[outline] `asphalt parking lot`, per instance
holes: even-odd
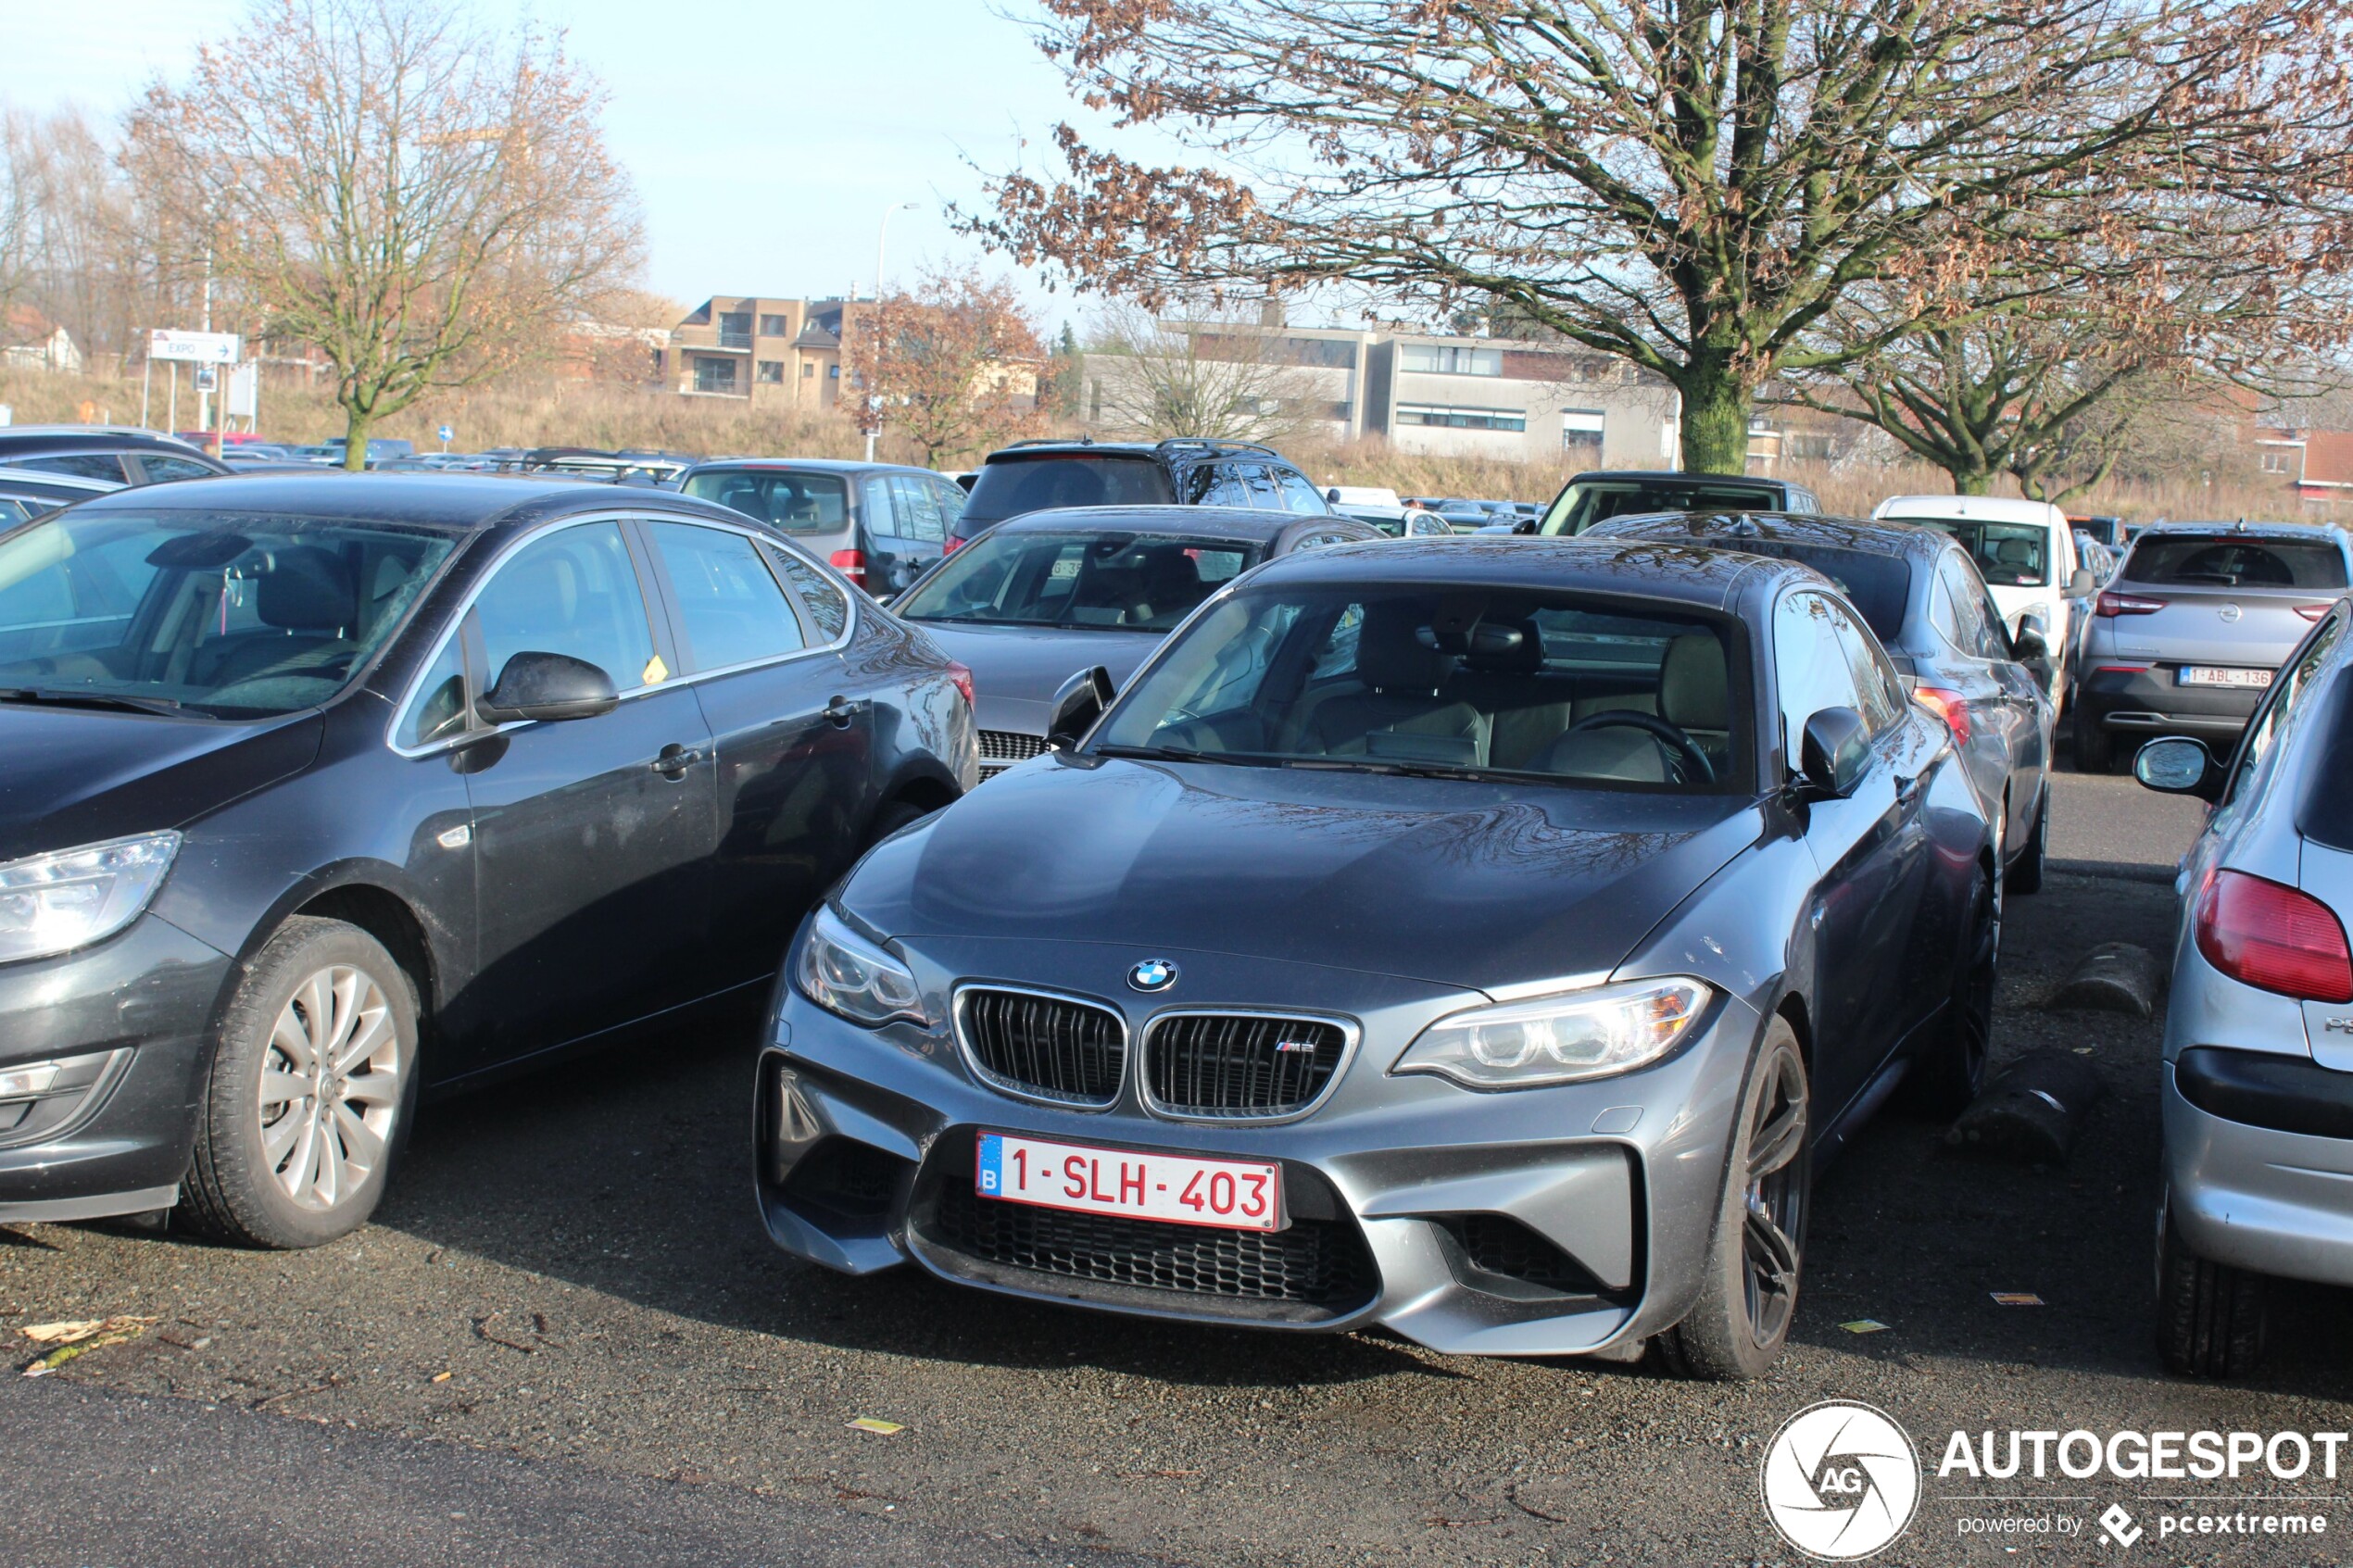
[[[2169,950],[2174,897],[2146,872],[2170,861],[2190,830],[2128,782],[2063,778],[2053,854],[2083,862],[2123,832],[2141,876],[2060,874],[2008,909],[1996,1059],[2039,1045],[2085,1053],[2109,1091],[2069,1164],[2049,1170],[1992,1164],[1947,1151],[1933,1126],[1887,1116],[1824,1179],[1809,1251],[1810,1284],[1788,1357],[1768,1380],[1736,1387],[1677,1384],[1652,1368],[1447,1359],[1385,1337],[1290,1336],[1144,1324],[957,1292],[910,1273],[850,1282],[781,1257],[757,1227],[746,1166],[749,1035],[739,1027],[683,1034],[426,1112],[403,1176],[371,1227],[313,1253],[270,1255],[102,1225],[0,1228],[0,1334],[37,1322],[131,1312],[159,1320],[143,1337],[0,1388],[0,1451],[51,1460],[0,1527],[0,1562],[23,1562],[345,1560],[403,1562],[1740,1562],[1788,1561],[1756,1503],[1760,1447],[1789,1414],[1826,1397],[1869,1400],[1920,1435],[1994,1427],[2343,1429],[2353,1413],[2353,1296],[2312,1289],[2287,1295],[2264,1376],[2239,1386],[2188,1386],[2161,1374],[2148,1336],[2158,1029],[2118,1015],[2050,1011],[2043,1002],[2093,943],[2118,937]],[[1979,1487],[1930,1476],[1915,1527],[1886,1562],[2118,1559],[2101,1543],[1998,1545],[1955,1535]],[[2252,1545],[2190,1558],[2141,1550],[2147,1562],[2338,1562],[2341,1549]],[[2117,1485],[2047,1483],[2045,1502],[2098,1512]],[[239,1520],[244,1535],[198,1528],[207,1511]],[[1998,1307],[1992,1292],[2032,1292],[2041,1307]]]

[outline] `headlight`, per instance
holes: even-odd
[[[166,832],[96,844],[0,865],[0,963],[49,956],[106,939],[124,928],[145,909],[170,866],[182,838],[178,832]]]
[[[875,1026],[900,1018],[931,1025],[916,981],[905,966],[878,947],[853,933],[829,908],[819,909],[794,971],[797,986],[814,1004],[862,1025]]]
[[[1691,1028],[1712,997],[1711,988],[1698,980],[1678,977],[1594,988],[1466,1010],[1431,1023],[1398,1060],[1394,1073],[1434,1073],[1473,1088],[1512,1088],[1565,1083],[1620,1073],[1656,1060],[1672,1050]]]

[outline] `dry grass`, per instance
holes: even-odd
[[[679,396],[655,388],[518,374],[489,386],[430,397],[375,428],[374,435],[407,438],[432,449],[437,425],[449,421],[465,449],[549,445],[669,449],[705,455],[746,454],[854,457],[862,453],[862,438],[846,418],[828,412],[799,412],[731,399]],[[1373,437],[1350,444],[1289,443],[1287,451],[1318,484],[1387,485],[1405,495],[1548,500],[1573,471],[1573,466],[1405,453]],[[2120,515],[2130,521],[2296,517],[2303,514],[2284,487],[2201,476],[2196,458],[2185,458],[2183,474],[2167,482],[2116,481],[2067,503],[2070,511]],[[18,423],[139,420],[141,385],[136,378],[56,375],[0,369],[0,404],[11,404]],[[1863,516],[1884,495],[1949,491],[1943,471],[1918,463],[1791,465],[1786,475],[1813,489],[1830,512]],[[263,390],[263,431],[274,439],[308,443],[343,433],[343,418],[325,393],[273,370]],[[915,452],[886,432],[878,454],[890,460],[915,461]],[[159,376],[150,409],[157,427],[165,423],[166,399]],[[179,410],[182,426],[195,422],[195,397],[183,383]]]

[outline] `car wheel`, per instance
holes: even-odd
[[[866,845],[870,847],[931,813],[929,809],[903,800],[892,800],[886,803],[877,810],[870,829]]]
[[[1993,878],[1981,868],[1974,881],[1965,927],[1967,933],[1960,969],[1957,971],[1943,1021],[1907,1072],[1898,1093],[1906,1108],[1919,1115],[1949,1121],[1968,1107],[1982,1088],[1988,1064],[1998,969],[2001,915],[1999,899]]]
[[[2159,1353],[2166,1366],[2176,1374],[2205,1378],[2234,1378],[2252,1372],[2262,1355],[2266,1312],[2266,1282],[2263,1275],[2198,1258],[2183,1242],[2168,1217],[2161,1223],[2158,1273],[2158,1337]]]
[[[2017,858],[2009,862],[2004,873],[2005,894],[2023,896],[2037,893],[2042,888],[2048,837],[2049,790],[2046,784],[2035,816],[2027,832],[2025,845]]]
[[[1801,1278],[1804,1238],[1810,1210],[1813,1135],[1808,1074],[1789,1022],[1777,1016],[1768,1028],[1743,1099],[1701,1291],[1689,1315],[1657,1339],[1663,1361],[1680,1376],[1713,1381],[1746,1380],[1763,1374],[1781,1352],[1793,1319]]]
[[[197,1228],[224,1241],[269,1249],[305,1248],[333,1240],[366,1223],[384,1193],[413,1110],[417,1085],[418,1008],[410,980],[374,937],[343,922],[298,916],[286,922],[250,965],[219,1028],[183,1204]]]
[[[2085,773],[2105,774],[2112,771],[2114,763],[2113,739],[2088,711],[2079,707],[2074,723],[2074,744],[2075,760],[2078,771]]]

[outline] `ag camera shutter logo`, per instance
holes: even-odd
[[[1906,1532],[1916,1512],[1921,1486],[1921,1466],[1908,1436],[1885,1412],[1857,1401],[1830,1400],[1806,1408],[1786,1421],[1768,1445],[1761,1474],[1761,1497],[1766,1514],[1782,1537],[1800,1553],[1823,1561],[1856,1561],[1880,1552]]]

